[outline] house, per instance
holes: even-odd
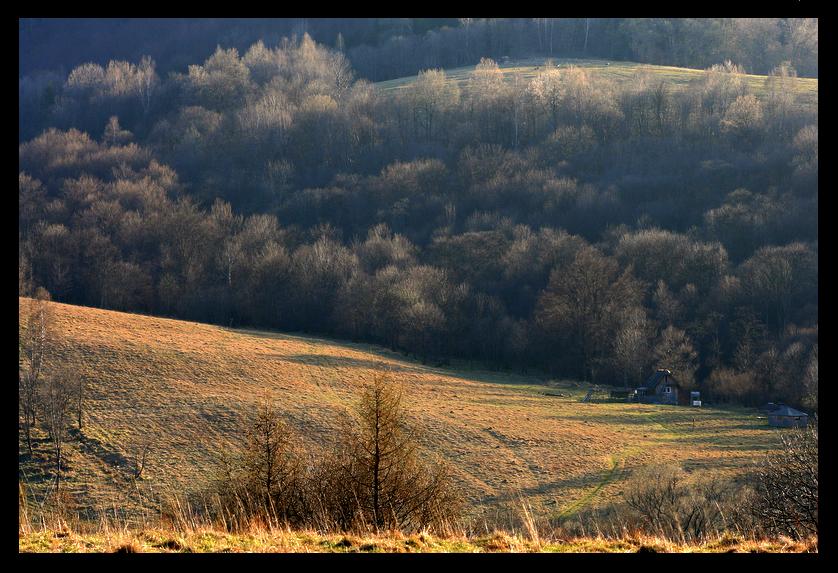
[[[666,369],[658,369],[642,386],[635,389],[633,397],[634,401],[647,403],[678,404],[678,394],[680,386],[672,376],[671,371]]]
[[[806,427],[808,424],[808,415],[805,413],[784,405],[779,405],[772,410],[768,412],[767,416],[770,425],[774,427]]]

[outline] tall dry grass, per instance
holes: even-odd
[[[520,497],[515,521],[497,525],[452,522],[443,527],[410,533],[399,531],[376,531],[371,527],[357,527],[350,531],[334,530],[325,522],[319,527],[294,529],[287,523],[257,518],[244,521],[229,515],[220,519],[210,517],[209,512],[181,496],[171,498],[170,512],[142,525],[132,525],[116,513],[102,514],[97,522],[81,523],[66,515],[34,515],[25,503],[21,505],[19,541],[21,551],[84,551],[103,552],[192,551],[297,552],[330,551],[353,552],[412,552],[416,551],[451,552],[794,552],[818,552],[817,537],[796,541],[785,537],[765,538],[729,531],[709,536],[699,541],[648,533],[631,527],[628,522],[579,522],[574,528],[537,518],[526,500]]]

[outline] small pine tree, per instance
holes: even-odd
[[[343,481],[350,489],[340,497],[356,499],[359,513],[354,517],[355,524],[364,523],[372,526],[377,530],[418,529],[432,525],[439,525],[455,515],[457,503],[451,487],[447,467],[441,464],[426,464],[420,459],[414,433],[408,424],[407,413],[403,404],[403,388],[387,376],[378,374],[364,391],[359,402],[354,426],[347,429],[345,437],[348,452],[341,470],[345,477]]]

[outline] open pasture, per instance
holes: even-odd
[[[71,439],[65,486],[79,505],[99,512],[115,506],[139,513],[150,508],[151,492],[184,491],[204,484],[224,455],[232,454],[240,444],[247,421],[261,401],[271,400],[311,450],[329,443],[342,413],[351,408],[360,387],[379,371],[387,371],[405,386],[406,402],[419,441],[427,454],[447,459],[476,516],[524,499],[543,517],[566,519],[580,510],[619,499],[626,478],[634,469],[649,463],[678,463],[693,475],[732,476],[744,470],[752,460],[777,446],[778,436],[755,411],[604,402],[580,403],[587,387],[573,381],[548,381],[532,376],[468,368],[457,364],[450,368],[434,368],[379,347],[280,333],[233,329],[203,324],[51,303],[58,338],[53,351],[54,359],[73,367],[88,380],[82,441]],[[145,470],[136,484],[125,475],[139,446],[150,441],[151,449]],[[48,481],[25,454],[21,454],[22,481],[37,489]],[[25,326],[29,300],[20,298],[20,327]],[[48,451],[42,435],[39,449]]]
[[[643,64],[634,62],[591,59],[553,58],[553,62],[560,70],[573,66],[584,69],[591,77],[609,80],[619,84],[635,81],[638,75],[645,74],[653,81],[663,81],[675,91],[681,90],[699,81],[705,76],[706,70],[669,66]],[[507,82],[516,75],[527,84],[545,69],[546,60],[541,58],[497,62]],[[818,102],[818,78],[796,78],[793,85],[796,97],[796,103],[804,107],[816,107]],[[416,81],[416,76],[410,76],[379,82],[375,84],[383,93],[397,93]],[[461,89],[465,90],[474,65],[445,70],[447,79],[458,84]],[[750,91],[758,96],[764,95],[766,91],[766,75],[741,74]]]

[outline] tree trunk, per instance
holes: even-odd
[[[25,434],[29,455],[31,456],[33,455],[33,451],[31,437],[31,428],[28,419],[25,422]]]
[[[61,449],[59,445],[56,449],[56,467],[57,471],[56,476],[56,492],[58,492],[60,488],[61,470]]]
[[[374,455],[373,460],[373,518],[377,529],[381,528],[380,497],[379,493],[380,489],[380,411],[379,396],[376,396],[375,411]]]

